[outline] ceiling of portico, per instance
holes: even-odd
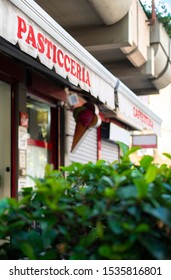
[[[112,73],[118,78],[136,94],[139,95],[158,93],[160,85],[155,86],[153,82],[154,74],[151,66],[149,66],[148,58],[141,57],[140,52],[132,54],[131,52],[135,51],[137,47],[131,44],[130,37],[128,37],[130,17],[128,17],[128,13],[131,3],[138,0],[108,0],[109,2],[105,0],[44,0],[36,0],[35,2],[41,7],[59,24],[69,33]],[[122,8],[125,4],[125,11],[119,10],[118,2]],[[128,47],[129,53],[124,52]],[[150,46],[147,43],[147,50]]]

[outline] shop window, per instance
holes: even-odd
[[[105,140],[109,139],[110,124],[108,123],[102,122],[101,127],[101,138],[103,139],[107,139]]]
[[[28,98],[27,103],[27,110],[29,122],[28,127],[28,136],[27,159],[27,174],[41,179],[44,175],[45,167],[47,163],[50,163],[51,151],[52,148],[50,136],[51,109],[51,107],[45,103],[42,103]],[[27,175],[27,186],[31,186],[35,183]]]
[[[50,139],[50,107],[46,104],[38,102],[32,100],[27,102],[27,111],[29,119],[29,126],[28,128],[29,138],[40,141],[48,142]]]

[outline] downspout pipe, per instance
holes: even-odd
[[[100,17],[106,25],[111,25],[121,20],[128,12],[133,1],[134,0],[118,0],[120,1],[112,0],[89,0],[89,2],[95,9],[99,15]]]

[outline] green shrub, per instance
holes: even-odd
[[[159,21],[164,27],[169,37],[171,38],[171,12],[168,10],[166,4],[165,6],[165,1],[163,1],[161,0],[155,8],[155,12],[156,16]],[[148,2],[144,4],[142,4],[142,6],[149,20],[150,19],[152,18],[152,4],[148,4]]]
[[[161,165],[154,164],[152,156],[144,156],[137,166],[130,161],[129,156],[135,149],[128,150],[126,146],[120,143],[123,152],[122,161],[110,163],[103,161],[99,161],[95,164],[90,162],[86,164],[74,163],[67,167],[63,168],[61,172],[52,169],[48,165],[46,169],[45,179],[34,179],[36,188],[23,188],[21,198],[18,202],[14,199],[7,198],[0,201],[0,259],[7,259],[85,259],[89,260],[108,259],[171,259],[171,168],[165,164]],[[66,178],[63,177],[62,172],[66,172]]]

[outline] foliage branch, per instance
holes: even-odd
[[[74,163],[67,167],[62,167],[62,173],[47,166],[44,179],[34,179],[35,188],[23,188],[21,197],[19,201],[11,198],[5,198],[0,201],[0,259],[54,259],[58,260],[83,259],[91,260],[106,259],[171,259],[171,168],[165,164],[159,165],[154,164],[152,156],[144,156],[137,165],[130,161],[130,156],[137,148],[128,149],[123,143],[119,143],[122,153],[121,161],[111,163],[101,160],[96,163],[90,162],[86,164]],[[62,175],[66,171],[66,178]],[[164,155],[170,158],[169,154]]]

